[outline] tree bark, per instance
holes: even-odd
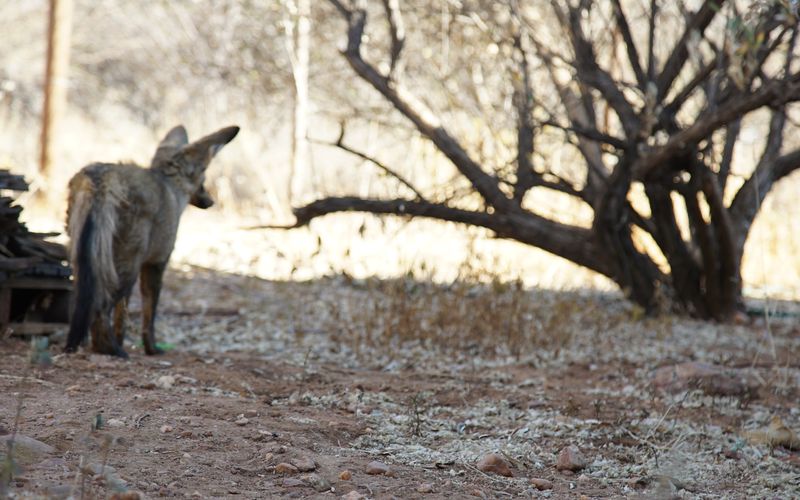
[[[68,77],[72,16],[72,0],[50,0],[47,37],[47,46],[42,123],[40,143],[40,156],[39,169],[41,174],[46,177],[49,175],[54,154],[54,140],[59,131],[59,126],[67,103]]]
[[[292,162],[288,180],[287,192],[290,204],[304,193],[311,191],[313,185],[310,161],[310,147],[308,137],[308,121],[310,110],[309,83],[311,16],[311,5],[310,0],[291,0],[287,5],[290,12],[290,18],[286,22],[287,43],[292,64],[292,73],[294,84],[294,103],[292,140],[291,144]]]

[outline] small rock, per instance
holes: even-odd
[[[167,424],[160,426],[160,431],[162,434],[169,433],[173,431],[173,427],[170,425],[165,425]]]
[[[183,438],[190,438],[193,436],[193,432],[188,430],[180,433],[180,437]]]
[[[47,444],[32,438],[17,433],[14,439],[14,455],[16,460],[23,465],[28,465],[42,460],[44,456],[56,452],[55,448]],[[7,450],[8,444],[12,437],[11,433],[0,437],[0,449],[3,453]]]
[[[123,427],[125,426],[125,422],[123,420],[115,418],[110,418],[112,419],[107,420],[106,425],[109,427],[118,428]]]
[[[270,452],[269,452],[265,454],[263,459],[264,459],[265,462],[270,462],[274,458],[274,454]]]
[[[642,477],[637,477],[631,478],[626,481],[628,486],[632,489],[641,489],[645,488],[650,484],[651,478],[647,476]]]
[[[430,483],[421,483],[416,489],[417,493],[427,494],[432,493],[434,492],[434,488],[432,484]]]
[[[477,464],[477,468],[481,471],[487,473],[492,473],[507,477],[513,477],[513,474],[506,460],[500,455],[496,453],[490,453],[482,458]]]
[[[738,452],[730,449],[726,449],[722,451],[722,454],[725,458],[733,460],[740,460],[742,457],[741,453]]]
[[[340,498],[343,500],[361,500],[366,498],[364,495],[355,490],[353,490],[348,493],[341,496]]]
[[[290,463],[296,467],[300,472],[310,472],[315,470],[316,466],[315,461],[307,457],[298,457],[290,460]]]
[[[71,483],[66,485],[56,485],[50,486],[45,489],[46,497],[52,500],[64,500],[74,498]]]
[[[83,473],[91,475],[100,475],[104,474],[109,475],[113,474],[117,471],[115,468],[109,465],[105,464],[106,465],[95,463],[88,463],[81,469]]]
[[[134,491],[127,491],[125,492],[120,492],[114,493],[110,495],[109,500],[141,500],[141,493]]]
[[[376,475],[387,474],[390,470],[389,466],[379,461],[373,461],[366,465],[366,473],[372,475]]]
[[[747,378],[742,370],[728,369],[716,365],[698,362],[688,362],[662,367],[654,371],[652,384],[656,387],[671,392],[678,392],[693,389],[698,389],[711,396],[742,396],[756,394],[757,384]]]
[[[287,477],[282,479],[281,485],[284,487],[293,487],[304,486],[305,484],[304,482],[299,479],[291,477]]]
[[[281,474],[294,474],[298,472],[298,470],[293,464],[283,462],[278,464],[274,468],[274,472]]]
[[[740,311],[736,311],[733,316],[733,322],[738,325],[746,325],[752,323],[751,318],[744,312]]]
[[[245,417],[242,414],[235,422],[235,424],[241,426],[247,425],[249,423],[249,419]]]
[[[553,489],[554,485],[552,481],[540,478],[532,478],[530,481],[531,485],[535,487],[538,490],[548,490]]]
[[[352,473],[348,470],[343,470],[339,475],[339,479],[341,480],[348,481],[352,479]]]
[[[584,469],[588,464],[588,462],[584,456],[577,447],[570,445],[560,451],[556,465],[556,469],[560,470],[577,471]]]
[[[163,389],[169,389],[173,387],[175,383],[175,377],[170,375],[163,375],[157,379],[156,384],[157,387]]]
[[[151,390],[156,388],[157,387],[155,383],[153,382],[145,382],[141,384],[140,383],[139,388],[147,390]]]
[[[332,485],[327,479],[317,474],[311,474],[305,478],[307,484],[309,484],[315,491],[320,492],[325,492],[331,490]]]
[[[244,418],[245,417],[248,418],[254,418],[258,416],[258,413],[254,410],[249,410],[243,413]]]
[[[32,468],[36,469],[54,471],[58,471],[67,472],[69,469],[66,460],[62,458],[48,458],[32,466]]]

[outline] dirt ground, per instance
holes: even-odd
[[[359,344],[350,339],[358,330],[348,325],[370,297],[382,291],[344,278],[282,283],[200,270],[169,274],[156,335],[172,347],[164,356],[147,357],[131,342],[128,362],[88,353],[60,355],[60,338],[53,339],[50,367],[30,363],[30,342],[16,338],[0,339],[0,441],[18,434],[12,467],[6,456],[4,472],[14,472],[6,493],[12,498],[100,498],[133,491],[142,497],[257,498],[500,498],[797,498],[800,487],[800,454],[787,442],[764,438],[764,429],[778,421],[795,432],[800,430],[800,325],[794,315],[744,321],[739,325],[713,325],[673,317],[646,319],[616,296],[524,291],[542,309],[529,311],[539,339],[536,348],[509,350],[503,346],[501,330],[480,332],[488,341],[442,345],[433,337],[400,341],[385,332]],[[511,470],[512,478],[479,470],[478,461],[496,452]],[[556,469],[561,450],[574,445],[586,460],[572,471]],[[568,318],[537,323],[536,318],[554,310]],[[696,371],[689,377],[677,366]]]

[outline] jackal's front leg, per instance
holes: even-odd
[[[142,267],[140,275],[140,290],[142,298],[142,336],[145,352],[149,355],[160,354],[164,351],[156,347],[154,331],[156,312],[158,302],[162,285],[163,274],[166,267],[166,263],[162,264],[147,264]]]

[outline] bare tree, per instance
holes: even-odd
[[[296,227],[331,212],[356,211],[434,218],[485,227],[502,236],[538,247],[612,278],[631,299],[651,311],[665,299],[696,316],[726,320],[741,306],[741,262],[748,231],[765,197],[776,182],[800,167],[800,149],[787,151],[783,147],[789,105],[800,98],[800,71],[794,61],[798,25],[794,2],[774,0],[740,3],[725,0],[612,2],[552,0],[535,12],[513,0],[502,3],[461,2],[464,19],[489,10],[503,29],[489,29],[499,58],[506,54],[507,80],[516,135],[516,153],[510,169],[482,163],[421,98],[406,88],[401,57],[410,62],[419,54],[406,54],[402,16],[396,0],[382,0],[381,9],[368,12],[383,15],[389,35],[382,58],[375,55],[381,45],[366,36],[368,6],[365,0],[329,0],[347,23],[347,44],[342,53],[354,72],[380,94],[450,161],[481,201],[479,209],[465,208],[447,199],[431,199],[404,178],[401,183],[412,186],[413,197],[390,199],[327,197],[295,209]],[[535,209],[543,189],[570,195],[593,212],[591,224],[569,224]],[[743,163],[739,132],[744,123],[757,123],[758,114],[767,115],[764,146],[745,178],[732,175],[734,162]],[[546,158],[533,162],[540,140],[551,130],[557,130],[564,145],[577,151],[574,165],[581,175],[565,175]],[[646,248],[637,234],[648,235],[655,244]],[[644,203],[633,202],[635,190]]]
[[[294,83],[294,105],[292,147],[292,166],[288,180],[288,187],[287,192],[290,202],[297,199],[297,195],[302,192],[304,187],[309,186],[311,179],[308,134],[309,102],[309,73],[310,51],[311,11],[311,0],[285,0],[285,7],[288,12],[288,17],[284,23],[287,41],[287,49],[292,68],[292,72]]]

